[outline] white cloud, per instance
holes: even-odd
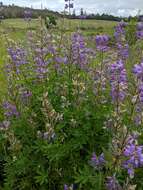
[[[80,9],[80,8],[84,8],[87,12],[91,13],[105,13],[112,14],[120,16],[136,15],[139,10],[141,10],[143,14],[143,0],[74,0],[75,8],[78,13]],[[3,3],[10,4],[14,4],[12,3],[22,6],[29,6],[30,8],[31,4],[34,8],[40,8],[42,2],[43,7],[45,7],[52,10],[62,11],[64,7],[64,0],[3,0]]]

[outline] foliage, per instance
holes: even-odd
[[[46,17],[45,20],[45,24],[47,29],[48,29],[53,26],[56,26],[57,24],[56,20],[54,16],[48,16],[50,17]]]
[[[0,184],[3,190],[17,190],[22,189],[39,190],[63,190],[88,190],[105,190],[119,190],[142,189],[142,182],[141,184],[143,163],[142,130],[143,96],[143,75],[142,50],[143,44],[142,39],[143,25],[134,25],[121,22],[116,26],[114,36],[103,35],[99,34],[90,40],[79,32],[71,33],[52,33],[52,29],[50,35],[43,27],[36,31],[28,31],[25,43],[15,43],[7,38],[8,48],[8,58],[5,66],[5,70],[7,82],[7,95],[1,103],[0,144],[1,181]],[[29,12],[26,18],[29,24]]]

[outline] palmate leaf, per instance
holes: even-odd
[[[85,190],[85,186],[86,187],[91,190],[94,190],[96,186],[96,189],[101,190],[105,189],[104,188],[104,177],[102,173],[103,172],[99,172],[95,173],[92,168],[88,167],[90,166],[85,165],[83,169],[80,169],[75,178],[75,181],[78,185],[79,183],[79,186],[84,188]]]
[[[48,182],[48,171],[44,171],[44,169],[42,170],[40,170],[37,172],[37,176],[35,176],[36,183],[37,183],[41,185],[49,183]]]

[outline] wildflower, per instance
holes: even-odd
[[[93,152],[92,157],[90,163],[93,167],[98,169],[102,168],[105,164],[105,160],[103,152],[98,158],[97,155],[94,153]]]
[[[124,160],[123,166],[126,170],[127,168],[128,175],[129,173],[130,178],[133,178],[134,176],[134,171],[135,169],[143,166],[143,146],[138,145],[137,140],[137,138],[138,136],[134,134],[132,135],[130,135],[127,140],[126,147],[125,147],[123,155],[127,158],[125,162]]]
[[[64,185],[64,190],[68,190],[69,189],[67,184]]]
[[[116,176],[111,176],[113,177],[107,177],[106,186],[107,190],[121,190],[122,189],[119,183],[115,177]]]
[[[66,184],[64,186],[64,190],[77,190],[77,185],[75,184],[73,184],[69,186]]]
[[[82,20],[86,19],[88,17],[85,15],[81,15],[78,17]]]
[[[105,35],[97,35],[95,39],[96,41],[96,46],[98,51],[103,51],[104,52],[108,50],[109,48],[108,44],[109,42],[109,36]]]
[[[72,0],[65,0],[65,9],[69,9],[67,8],[71,9],[74,8],[74,4],[70,1],[74,1]]]
[[[139,64],[136,64],[133,69],[133,73],[134,73],[138,80],[138,90],[140,101],[141,102],[143,102],[143,63]]]
[[[70,3],[69,6],[69,8],[73,8],[74,7],[73,3]]]
[[[114,34],[116,41],[121,42],[125,37],[125,29],[127,25],[125,22],[120,22],[115,28],[115,33]]]
[[[136,35],[138,39],[143,39],[143,23],[141,22],[142,23],[138,23],[137,26],[137,30]]]
[[[63,57],[57,56],[59,57],[55,57],[55,61],[58,63],[62,63],[66,64],[67,62],[67,57]]]
[[[32,92],[28,90],[21,88],[19,90],[20,98],[23,104],[27,105],[29,102],[31,96],[32,98]]]
[[[76,33],[72,35],[72,55],[73,63],[80,66],[80,67],[84,67],[87,63],[88,61],[86,51],[85,43],[83,38],[80,34]]]
[[[48,71],[47,67],[48,63],[48,61],[45,61],[42,57],[38,57],[38,55],[35,59],[36,65],[36,71],[35,69],[38,78],[40,79],[44,79],[42,78],[46,77],[46,75]]]
[[[9,72],[13,70],[16,74],[19,74],[20,72],[21,66],[26,64],[28,63],[26,57],[26,52],[23,48],[15,47],[17,48],[10,47],[9,49],[8,47],[8,52],[10,57],[12,61],[12,64],[10,65],[8,65],[9,70],[10,68]]]
[[[65,4],[65,9],[68,9],[69,5],[68,7],[68,4]]]
[[[22,98],[27,98],[32,96],[32,92],[25,90],[26,91],[22,92]]]
[[[121,59],[127,59],[129,56],[129,45],[127,44],[121,45],[123,44],[119,43],[117,44],[118,54],[120,58],[121,56]]]
[[[142,81],[143,81],[143,62],[140,64],[136,64],[133,69],[133,73],[137,76],[136,77]]]
[[[26,21],[30,21],[32,16],[32,11],[30,10],[25,10],[24,13],[24,18]]]
[[[135,103],[136,103],[135,108],[136,106],[136,115],[134,119],[136,124],[137,125],[141,125],[142,123],[142,119],[143,103],[143,63],[139,64],[136,64],[133,69],[133,72],[137,79],[137,83],[136,81],[137,87],[137,92],[136,96],[137,96]]]
[[[19,116],[19,112],[18,112],[16,107],[13,103],[12,105],[11,103],[6,101],[6,102],[3,103],[4,113],[5,116],[9,118],[14,116],[17,117]]]
[[[143,39],[143,31],[137,31],[137,33],[136,34],[138,39]]]
[[[139,30],[139,31],[143,30],[143,23],[141,22],[137,24],[137,30]]]
[[[126,71],[124,67],[123,61],[121,60],[117,61],[114,65],[113,63],[110,68],[111,76],[111,81],[110,79],[111,87],[111,93],[113,101],[123,101],[126,96],[127,82]]]
[[[87,70],[89,69],[88,65],[90,58],[91,58],[95,55],[92,49],[91,48],[87,48],[86,45],[84,38],[81,34],[77,33],[74,33],[72,36],[72,42],[71,46],[72,52],[72,60],[73,64],[77,65],[79,68]]]

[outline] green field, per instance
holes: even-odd
[[[108,33],[109,32],[110,32],[117,23],[117,22],[112,21],[108,21],[92,20],[79,20],[75,19],[71,20],[64,19],[60,19],[57,21],[58,25],[56,29],[58,28],[62,28],[64,22],[65,28],[69,28],[70,25],[70,31],[74,31],[80,28],[83,29],[83,30],[85,33],[90,31],[91,32],[95,33],[100,29],[102,28],[103,31]],[[40,27],[41,21],[38,19],[34,19],[28,24],[22,19],[6,19],[8,20],[4,20],[0,27],[0,28],[4,29],[9,33],[15,31],[23,31],[27,30],[27,28],[35,29],[39,27]]]

